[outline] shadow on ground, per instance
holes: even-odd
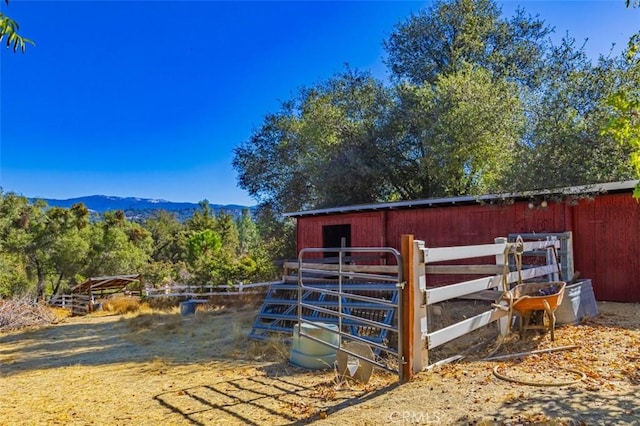
[[[294,376],[276,377],[258,376],[217,382],[212,384],[197,386],[159,394],[153,397],[159,404],[194,425],[221,424],[228,423],[252,425],[273,425],[306,424],[327,416],[348,407],[367,401],[395,388],[397,383],[369,392],[362,392],[354,397],[350,395],[337,396],[330,391],[336,387],[334,382],[321,382],[311,385],[302,385]]]
[[[29,330],[0,335],[0,375],[5,376],[27,371],[82,365],[91,366],[130,362],[142,363],[158,359],[169,363],[186,364],[222,359],[240,359],[239,354],[249,346],[247,335],[254,312],[242,312],[239,316],[200,314],[188,317],[167,313],[142,315],[132,318],[118,316],[84,317],[71,320],[65,323],[34,330]]]
[[[601,393],[572,388],[567,392],[562,392],[557,389],[531,389],[530,393],[523,393],[519,396],[506,402],[494,413],[480,420],[465,416],[458,419],[457,424],[482,424],[482,420],[491,424],[550,424],[577,425],[602,424],[603,419],[607,419],[605,424],[616,424],[635,425],[640,424],[640,408],[637,404],[637,396],[632,392],[608,396]],[[541,412],[538,407],[544,407]]]

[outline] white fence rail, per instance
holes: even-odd
[[[72,304],[73,300],[73,295],[69,294],[65,294],[61,295],[56,295],[52,296],[48,303],[51,306],[59,307],[64,308],[70,308]]]
[[[502,296],[504,279],[509,284],[540,277],[546,279],[556,279],[559,268],[556,256],[550,255],[546,257],[547,264],[538,266],[534,265],[519,271],[509,270],[509,257],[521,253],[556,250],[560,247],[560,241],[551,237],[546,241],[537,241],[514,243],[509,243],[506,238],[497,238],[495,244],[437,248],[426,248],[423,241],[414,241],[415,248],[418,253],[417,265],[414,265],[414,271],[424,303],[419,314],[414,320],[421,333],[423,343],[423,369],[428,365],[428,351],[509,315],[505,311],[494,307],[490,310],[434,331],[429,330],[427,310],[429,306],[455,298],[462,298],[482,291],[490,295],[483,297],[486,301],[495,295],[495,302]],[[444,274],[472,275],[487,274],[491,275],[437,287],[429,287],[429,276]],[[495,256],[495,265],[478,264],[470,265],[430,265],[436,262],[458,261],[464,259],[474,259],[488,256]]]
[[[92,307],[90,295],[80,294],[71,294],[69,295],[58,295],[51,298],[48,302],[49,306],[62,307],[60,308],[70,309],[73,315],[84,315],[91,312]]]
[[[216,296],[228,296],[241,295],[258,291],[264,288],[265,292],[269,286],[276,282],[263,282],[261,283],[229,285],[212,285],[200,286],[178,285],[169,285],[157,288],[144,288],[143,293],[146,297],[153,298],[185,297],[192,298],[204,298]]]

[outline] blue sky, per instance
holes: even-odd
[[[248,138],[267,113],[275,111],[301,87],[328,78],[348,64],[353,68],[370,70],[378,77],[385,78],[382,43],[396,24],[430,2],[345,2],[85,1],[38,1],[12,0],[7,8],[2,1],[2,11],[20,23],[21,34],[35,40],[36,47],[28,46],[26,54],[14,54],[3,48],[0,54],[0,186],[5,192],[12,191],[31,197],[64,198],[98,194],[197,202],[204,199],[221,204],[255,204],[248,194],[237,187],[237,176],[231,165],[234,147]],[[504,14],[510,17],[518,4],[532,15],[538,14],[562,36],[567,32],[578,40],[589,38],[586,47],[593,57],[608,52],[612,42],[618,43],[617,54],[640,25],[640,10],[626,10],[624,0],[584,1],[547,1],[501,2]]]

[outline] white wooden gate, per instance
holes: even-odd
[[[416,275],[414,279],[419,285],[418,289],[422,302],[414,318],[415,327],[419,330],[421,355],[413,359],[414,373],[429,366],[428,351],[507,316],[507,311],[495,308],[431,332],[428,322],[427,310],[429,306],[448,300],[465,297],[473,294],[480,295],[486,300],[494,296],[496,301],[501,297],[504,280],[509,284],[538,277],[552,277],[558,279],[557,274],[559,269],[556,256],[547,256],[548,264],[541,266],[535,266],[518,271],[508,267],[508,257],[518,253],[557,250],[560,246],[560,242],[552,237],[544,241],[508,242],[506,238],[497,238],[494,244],[432,248],[426,247],[424,241],[415,241],[415,250],[417,254],[413,270]],[[430,276],[443,274],[466,275],[484,275],[479,278],[472,279],[438,287],[429,287]],[[490,256],[495,259],[495,264],[478,263],[477,259]],[[476,264],[462,265],[458,262],[464,259],[476,259]]]

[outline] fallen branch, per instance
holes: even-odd
[[[0,300],[0,331],[5,331],[19,329],[26,327],[36,326],[54,323],[56,318],[49,310],[47,306],[43,304],[35,303],[28,297],[8,300]]]
[[[461,360],[465,357],[461,355],[454,355],[454,356],[444,359],[432,364],[425,368],[424,367],[424,371],[429,371],[437,367]]]

